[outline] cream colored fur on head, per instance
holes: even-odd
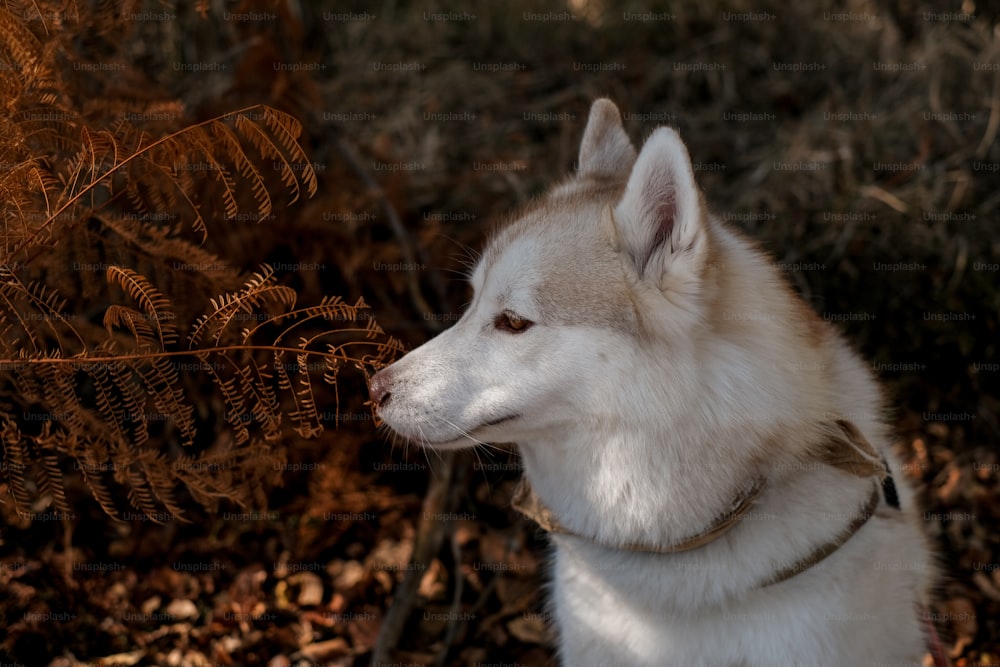
[[[428,446],[453,449],[483,442],[517,442],[534,492],[573,535],[553,535],[554,557],[551,597],[562,664],[649,666],[919,665],[924,649],[915,604],[925,603],[934,568],[911,493],[890,448],[878,389],[864,362],[794,294],[756,245],[711,217],[697,188],[688,152],[674,129],[658,128],[636,153],[610,100],[595,101],[581,144],[578,170],[492,237],[471,277],[475,297],[460,322],[372,378],[372,394],[382,418],[397,433]],[[827,439],[834,420],[850,421],[890,464],[902,510],[880,503],[874,516],[840,548],[815,566],[779,584],[761,587],[774,573],[796,563],[844,530],[870,498],[875,478],[862,479],[817,462],[812,453]],[[641,554],[602,544],[674,544],[709,526],[757,475],[767,484],[751,511],[720,539],[693,551],[672,555]]]

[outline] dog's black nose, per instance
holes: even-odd
[[[381,370],[371,377],[369,384],[369,390],[371,398],[377,408],[385,407],[391,396],[389,388],[391,384],[391,376],[388,368]]]

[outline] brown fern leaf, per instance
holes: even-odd
[[[247,155],[242,146],[238,137],[231,127],[224,122],[212,123],[211,128],[216,140],[220,142],[224,152],[234,163],[239,174],[246,180],[250,181],[253,194],[256,201],[264,201],[267,210],[271,210],[271,200],[266,183],[259,170],[251,159]]]
[[[176,472],[172,465],[161,452],[150,450],[144,450],[137,456],[137,461],[151,493],[157,499],[157,504],[165,509],[176,518],[183,520],[184,510],[177,505],[174,496],[174,489],[177,482]]]
[[[273,269],[267,265],[262,265],[261,270],[253,274],[242,290],[222,295],[211,300],[212,312],[198,319],[189,337],[189,348],[194,349],[208,330],[213,329],[212,340],[216,345],[228,331],[229,326],[241,312],[249,318],[255,317],[255,311],[270,301],[289,309],[294,306],[297,296],[293,289],[276,284]]]
[[[293,402],[295,408],[288,413],[293,423],[295,431],[305,438],[313,437],[322,433],[323,429],[316,407],[308,374],[304,369],[308,367],[300,364],[298,382],[294,382],[287,369],[289,365],[283,362],[284,357],[276,354],[274,365],[278,379],[278,385],[281,390],[286,391]]]
[[[124,486],[129,486],[131,476],[134,474],[134,466],[138,451],[142,449],[127,441],[113,441],[109,443],[110,449],[110,454],[107,459],[112,463],[110,469],[112,480],[117,484]]]
[[[44,401],[44,395],[43,384],[38,374],[27,365],[29,357],[23,349],[20,354],[7,358],[2,362],[2,366],[10,375],[10,385],[16,389],[17,394],[26,404],[30,404]]]
[[[393,359],[406,352],[406,347],[401,340],[386,335],[384,331],[374,318],[369,319],[365,328],[366,332],[366,339],[370,341],[379,341],[376,346],[376,355],[370,358],[370,363],[378,368],[381,368],[389,364]]]
[[[156,210],[170,210],[170,205],[165,202],[166,198],[161,195],[149,196],[137,187],[126,188],[123,195],[128,204],[128,215],[130,220],[152,220]],[[115,215],[106,215],[100,212],[94,212],[94,217],[101,221],[104,226],[116,229],[121,219]],[[158,203],[159,208],[155,208]]]
[[[24,437],[15,421],[7,415],[0,415],[0,435],[4,448],[4,467],[17,513],[21,515],[27,512],[31,505],[32,494],[29,493],[25,483],[29,460],[24,441]]]
[[[250,440],[250,435],[243,417],[246,412],[246,407],[244,394],[236,389],[236,378],[223,379],[213,364],[209,363],[206,358],[207,371],[222,395],[226,408],[224,417],[233,429],[237,444],[247,444]]]
[[[159,139],[153,139],[125,123],[119,123],[115,130],[92,130],[85,125],[71,134],[78,137],[74,156],[62,164],[64,186],[50,208],[50,215],[13,249],[19,251],[30,246],[40,246],[51,240],[56,221],[65,217],[78,220],[118,193],[124,193],[129,201],[136,202],[144,197],[150,200],[154,209],[173,208],[181,201],[190,217],[193,229],[205,239],[208,233],[206,222],[194,197],[196,182],[190,173],[180,166],[199,161],[212,166],[205,172],[223,185],[226,215],[233,218],[238,212],[235,185],[224,159],[231,160],[242,175],[255,173],[241,143],[223,130],[205,131],[234,121],[238,132],[264,157],[282,163],[281,178],[294,200],[300,195],[300,177],[310,194],[315,193],[317,179],[302,150],[294,141],[300,130],[296,120],[278,111],[260,105],[189,126]],[[269,215],[272,207],[270,195],[258,178],[251,178],[251,189],[261,217]],[[277,142],[268,133],[268,127],[281,134]],[[292,165],[304,165],[297,175]]]
[[[55,448],[60,446],[59,440],[77,437],[72,432],[67,433],[58,428],[53,434],[52,422],[44,422],[42,433],[35,437],[35,447],[39,458],[42,464],[39,468],[39,487],[41,495],[51,497],[53,505],[62,513],[68,515],[71,510],[65,494],[62,480],[63,474]]]
[[[252,107],[180,128],[178,123],[141,117],[162,107],[173,120],[183,116],[181,103],[97,96],[82,102],[77,78],[106,90],[94,76],[65,76],[66,63],[78,58],[79,34],[42,15],[46,6],[12,0],[0,6],[0,64],[0,85],[7,93],[0,105],[0,162],[9,166],[0,176],[5,223],[0,262],[0,380],[9,415],[0,415],[0,434],[14,503],[28,510],[40,493],[62,510],[69,505],[61,471],[71,460],[102,509],[117,516],[116,491],[127,489],[129,503],[155,520],[157,510],[181,511],[175,493],[182,486],[207,507],[224,499],[236,503],[265,502],[260,481],[276,478],[272,463],[284,460],[284,449],[276,443],[290,426],[306,437],[321,432],[315,369],[365,363],[349,354],[360,349],[376,357],[382,338],[366,340],[363,347],[347,347],[358,334],[372,334],[357,310],[338,299],[323,300],[317,308],[295,310],[296,291],[280,284],[267,265],[245,281],[239,257],[233,263],[199,247],[217,221],[255,211],[257,218],[317,187],[317,178],[298,141],[302,127],[293,117],[266,107]],[[102,1],[76,7],[93,34],[110,34],[128,23],[116,8],[137,6],[138,0],[117,4]],[[185,446],[209,447],[188,457],[170,458],[174,449],[150,440],[175,438]],[[174,363],[181,330],[198,365]],[[195,428],[220,423],[219,406],[226,411],[226,424],[214,438],[200,438]],[[194,308],[184,311],[186,302],[211,303],[191,330]],[[88,267],[69,277],[65,267],[76,261]],[[171,421],[156,425],[153,408]],[[103,312],[104,332],[92,317]]]
[[[340,296],[324,296],[319,305],[288,311],[266,321],[248,330],[242,342],[248,342],[256,332],[265,325],[278,324],[285,320],[291,321],[275,338],[275,345],[279,344],[296,329],[300,328],[317,319],[339,322],[358,320],[360,310],[355,306],[349,306]]]
[[[44,324],[46,329],[54,336],[59,350],[64,354],[71,354],[71,349],[61,334],[66,333],[74,338],[74,344],[79,344],[80,349],[86,348],[86,343],[73,326],[69,325],[65,309],[66,301],[60,297],[56,291],[39,282],[33,281],[26,286],[26,295],[33,309],[39,311],[34,314],[36,319]]]
[[[11,61],[18,63],[23,67],[34,66],[39,62],[42,48],[37,38],[26,27],[22,21],[5,8],[0,10],[0,52],[8,54]]]
[[[109,334],[113,333],[115,328],[125,326],[131,333],[135,341],[137,350],[148,350],[156,347],[154,338],[155,334],[149,323],[149,318],[144,314],[130,307],[113,304],[108,306],[103,319],[103,323]]]
[[[284,361],[284,354],[280,352],[275,352],[274,368],[277,374],[279,389],[287,391],[293,391],[293,387],[291,379],[287,371]]]
[[[95,400],[98,414],[102,417],[105,423],[112,431],[113,437],[121,439],[127,438],[128,434],[125,428],[126,413],[122,401],[106,364],[86,364],[79,367],[88,374],[93,383]],[[90,448],[86,448],[85,452],[93,450],[93,444]]]
[[[273,377],[264,366],[255,365],[253,376],[247,368],[241,369],[245,384],[253,389],[256,401],[253,408],[253,413],[259,415],[263,438],[267,440],[277,440],[281,434],[282,415],[276,392],[272,385]],[[280,361],[280,353],[275,352],[275,358],[276,362]]]
[[[139,415],[143,413],[143,405],[145,397],[142,387],[137,383],[131,368],[124,363],[102,363],[101,366],[107,369],[111,377],[114,386],[121,396],[123,408],[122,414]],[[141,446],[149,440],[149,431],[147,419],[131,419],[130,422],[133,426],[129,440],[136,446]],[[120,423],[124,423],[124,419]]]
[[[78,201],[97,209],[97,200],[95,196],[100,188],[104,188],[110,197],[111,180],[113,175],[123,165],[119,160],[118,144],[114,135],[105,130],[92,130],[85,125],[80,128],[79,139],[80,143],[76,154],[64,165],[68,173],[66,180],[67,186],[55,203],[57,207],[56,213],[63,213]],[[45,225],[46,231],[51,231],[51,226]],[[89,199],[84,198],[89,195]]]
[[[200,156],[212,168],[208,170],[223,187],[222,197],[226,217],[233,218],[238,214],[240,209],[237,199],[237,189],[235,181],[230,174],[229,166],[215,156],[216,146],[204,127],[196,125],[189,128],[181,135],[175,138],[170,142],[165,144],[160,148],[176,148],[180,153],[185,149],[196,148]],[[237,161],[247,159],[240,146],[227,146],[227,149],[236,151]],[[228,150],[222,155],[231,155]]]
[[[251,480],[274,482],[281,463],[284,463],[283,449],[271,447],[256,438],[247,446],[237,446],[230,442],[193,458],[184,459],[183,468],[191,473],[184,482],[194,498],[205,506],[211,506],[223,499],[230,501],[241,507],[246,507],[252,496],[259,496],[260,484],[249,484]],[[266,505],[266,497],[255,497],[258,506]]]
[[[340,422],[340,413],[339,408],[341,403],[340,398],[339,385],[337,381],[341,365],[337,359],[328,356],[325,360],[326,364],[323,376],[324,382],[332,387],[334,391],[334,396],[333,405],[335,418],[334,422],[335,428],[339,428]]]
[[[63,334],[70,334],[82,348],[86,345],[74,327],[69,324],[65,310],[66,302],[60,298],[56,291],[37,281],[24,285],[8,265],[0,265],[0,312],[12,322],[16,322],[29,339],[34,349],[42,353],[47,347],[41,340],[49,333],[55,339],[57,348],[62,351],[70,351],[69,345],[63,339]]]
[[[16,155],[5,154],[0,157],[0,161],[10,166],[0,172],[0,200],[5,202],[9,218],[5,221],[4,250],[10,250],[9,238],[22,238],[30,234],[34,223],[32,218],[39,205],[49,206],[49,193],[57,191],[57,183],[50,173],[38,167],[35,159],[29,158],[22,160]]]
[[[150,363],[160,377],[165,379],[170,389],[169,394],[173,399],[169,405],[172,409],[171,414],[184,439],[182,442],[190,444],[196,436],[197,431],[193,417],[194,408],[189,403],[182,390],[177,370],[172,358],[158,355],[153,355],[150,359]]]
[[[187,240],[171,235],[171,230],[156,227],[149,223],[156,221],[156,214],[148,212],[135,217],[121,218],[113,216],[95,215],[105,227],[111,230],[129,247],[147,257],[158,266],[161,274],[184,272],[192,274],[224,289],[232,289],[239,285],[242,277],[238,271],[220,257]]]
[[[297,143],[302,131],[302,125],[298,120],[289,114],[266,107],[262,107],[265,124],[276,136],[281,147],[290,155],[302,172],[301,177],[306,185],[308,197],[314,196],[318,186],[318,179],[311,164]]]
[[[208,228],[200,207],[195,196],[196,182],[191,173],[183,167],[192,157],[179,146],[166,141],[151,149],[144,156],[146,160],[134,169],[131,164],[129,170],[134,187],[131,201],[145,200],[139,209],[166,210],[182,210],[191,217],[190,224],[195,233],[200,235],[200,242],[204,243],[208,236]],[[144,186],[140,192],[139,183]],[[162,156],[165,151],[169,157]]]
[[[27,295],[32,303],[40,310],[52,320],[56,321],[64,319],[63,314],[66,303],[55,291],[47,288],[47,286],[36,281],[31,281],[26,287]]]
[[[99,463],[85,462],[77,467],[86,485],[95,499],[106,514],[116,519],[120,517],[116,503],[115,503],[111,493],[102,478],[101,470],[104,465],[103,461]]]
[[[277,141],[256,122],[246,115],[234,115],[236,131],[246,138],[265,159],[277,162],[280,166],[280,178],[291,195],[291,202],[296,202],[300,194],[299,177],[292,163],[302,164],[301,177],[306,185],[309,196],[315,193],[318,181],[314,171],[306,159],[304,154],[294,141],[298,134],[292,135],[290,131],[297,128],[300,132],[301,127],[293,118],[274,109],[266,107],[258,107],[254,111],[263,114],[265,122],[270,126],[272,119],[281,119],[273,124],[280,130],[277,136]],[[258,200],[260,214],[264,216],[270,213],[270,208],[267,203]],[[289,150],[289,144],[294,148]]]
[[[176,186],[175,182],[180,180],[179,176],[150,161],[143,163],[133,163],[123,170],[119,170],[118,176],[120,180],[116,193],[124,197],[132,209],[130,213],[138,219],[147,220],[150,227],[157,216],[157,212],[174,211],[180,209],[179,202],[183,202],[195,216],[200,216],[200,208],[194,198]],[[161,177],[154,178],[158,170]],[[192,188],[194,183],[189,183],[187,187]],[[204,242],[204,232],[200,241]]]
[[[313,438],[323,433],[323,428],[313,392],[313,384],[308,371],[309,365],[307,355],[301,354],[296,356],[299,379],[299,389],[295,392],[297,409],[290,415],[296,424],[295,430],[302,438]]]
[[[30,294],[27,290],[16,278],[11,270],[5,265],[0,265],[0,311],[18,328],[13,333],[12,338],[4,338],[10,341],[10,348],[16,348],[22,339],[26,338],[33,353],[43,353],[44,347],[41,341],[34,331],[35,327],[25,318],[27,308],[21,306],[18,301],[30,301]]]
[[[260,429],[265,440],[278,438],[280,436],[281,412],[276,395],[273,390],[267,383],[271,376],[262,370],[254,363],[252,366],[242,366],[237,371],[240,382],[240,393],[253,401],[250,410],[243,417],[248,420],[252,420]]]
[[[88,434],[92,432],[89,427],[93,418],[81,404],[73,378],[71,369],[64,364],[56,363],[38,364],[37,371],[42,380],[41,385],[44,397],[44,406],[54,409],[46,414],[47,419],[58,420],[65,430],[81,434]],[[51,358],[55,361],[58,357],[54,354]]]
[[[383,368],[398,356],[406,351],[405,345],[398,339],[387,336],[374,319],[367,319],[364,327],[360,329],[350,329],[351,334],[364,333],[364,339],[353,339],[338,345],[327,343],[327,356],[339,364],[344,362],[355,361],[358,368],[372,367],[376,370]]]
[[[241,505],[243,494],[229,492],[237,483],[237,473],[240,467],[240,452],[245,451],[245,447],[236,448],[221,446],[213,450],[204,452],[196,456],[184,456],[174,462],[174,469],[185,471],[185,484],[195,499],[203,505],[210,506],[221,500],[230,499]]]
[[[136,364],[133,369],[143,380],[148,394],[161,414],[157,417],[171,417],[178,428],[183,439],[181,444],[188,445],[192,443],[197,431],[193,417],[193,407],[189,405],[182,391],[177,372],[170,359],[161,355],[151,354],[144,357],[147,364]],[[148,416],[140,412],[140,416],[144,421]]]
[[[44,422],[41,434],[33,436],[35,447],[47,446],[51,449],[64,452],[79,459],[80,453],[77,449],[81,440],[92,443],[106,440],[109,435],[109,419],[114,419],[114,413],[106,414],[93,407],[90,402],[90,389],[84,390],[77,374],[92,365],[75,356],[72,360],[64,360],[54,354],[48,358],[49,363],[40,362],[34,365],[35,372],[40,380],[39,385],[41,394],[38,401],[40,410],[32,419]],[[52,432],[51,440],[46,440],[50,421],[54,423],[56,430]],[[120,426],[133,415],[123,414]]]
[[[151,284],[147,278],[126,267],[108,266],[106,276],[109,283],[119,285],[140,307],[157,331],[161,350],[176,342],[177,337],[176,328],[172,322],[175,318],[168,299],[163,295]],[[104,321],[107,327],[107,314]]]
[[[131,505],[148,519],[156,523],[164,523],[158,519],[159,508],[152,490],[145,476],[139,470],[131,469],[128,474],[127,480],[128,492],[128,499]]]

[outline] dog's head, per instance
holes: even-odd
[[[637,351],[652,339],[681,347],[691,340],[704,317],[704,267],[709,263],[711,231],[686,149],[674,129],[660,128],[649,137],[638,156],[625,132],[618,109],[608,100],[597,100],[592,107],[580,148],[578,171],[525,210],[490,240],[471,276],[474,298],[461,319],[446,331],[371,378],[370,391],[380,416],[396,433],[423,444],[452,449],[484,442],[520,442],[566,426],[580,427],[581,414],[598,421],[617,406],[650,399],[628,382],[648,364]]]

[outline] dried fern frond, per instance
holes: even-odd
[[[195,199],[197,182],[191,175],[191,165],[205,165],[201,170],[222,186],[225,215],[233,219],[241,212],[230,161],[241,176],[248,177],[258,219],[266,218],[272,212],[272,198],[261,180],[259,170],[248,166],[255,161],[272,160],[280,164],[280,178],[294,202],[300,196],[302,185],[311,197],[317,187],[317,177],[305,154],[295,141],[301,133],[301,125],[288,114],[266,106],[258,105],[194,124],[161,138],[152,139],[143,132],[120,122],[113,130],[89,130],[85,124],[79,129],[75,155],[50,177],[66,184],[51,204],[46,218],[9,250],[16,257],[30,248],[50,244],[60,220],[80,218],[100,209],[119,196],[135,202],[151,200],[155,208],[184,209],[193,229],[204,241],[209,233],[207,223]],[[242,137],[257,153],[252,155],[238,137]]]
[[[160,348],[164,349],[175,342],[177,337],[176,326],[171,322],[176,318],[170,307],[169,300],[156,289],[145,277],[126,267],[110,266],[107,270],[107,279],[109,283],[117,284],[125,290],[130,298],[136,301],[140,307],[142,312],[136,314],[151,323],[148,328],[155,328]],[[106,313],[104,326],[108,327],[108,318]],[[130,324],[135,333],[134,317]]]
[[[241,290],[225,294],[211,301],[213,309],[197,321],[190,336],[189,346],[193,347],[198,345],[207,332],[212,331],[211,336],[214,343],[218,344],[229,331],[230,324],[242,320],[249,320],[252,313],[269,302],[276,303],[286,308],[294,307],[297,296],[293,289],[275,283],[273,269],[265,264],[259,272],[254,273]]]
[[[240,263],[202,245],[217,227],[269,219],[275,209],[317,191],[317,177],[299,142],[302,126],[291,115],[265,106],[252,106],[184,126],[184,106],[174,99],[86,99],[69,67],[80,37],[46,0],[0,5],[0,192],[4,215],[0,243],[0,442],[3,448],[2,476],[20,514],[47,503],[62,513],[72,506],[63,476],[77,473],[105,513],[118,517],[125,503],[155,519],[163,511],[181,515],[184,494],[208,507],[223,500],[244,505],[285,457],[278,443],[291,431],[308,438],[324,431],[322,406],[345,364],[369,374],[397,354],[402,346],[378,329],[362,301],[352,306],[332,297],[315,306],[297,307],[299,295],[266,265],[248,276]],[[112,4],[76,4],[78,21],[104,40],[130,23]]]
[[[314,390],[323,382],[335,383],[340,369],[347,363],[363,370],[379,368],[403,348],[399,342],[385,336],[366,312],[362,301],[353,306],[333,301],[316,307],[268,312],[259,306],[273,306],[275,302],[255,297],[277,287],[273,273],[265,268],[248,281],[246,289],[213,300],[206,322],[225,308],[236,309],[255,321],[282,325],[270,342],[260,342],[221,325],[205,346],[196,347],[190,338],[186,349],[149,349],[160,340],[151,334],[144,337],[148,344],[125,353],[113,336],[96,349],[65,358],[54,354],[43,357],[22,356],[0,359],[0,369],[18,363],[24,368],[10,379],[15,392],[24,384],[35,387],[32,411],[21,414],[47,414],[38,433],[26,433],[13,413],[0,415],[0,430],[11,491],[20,506],[32,497],[24,481],[27,471],[34,468],[40,492],[48,495],[59,510],[68,506],[61,483],[59,458],[72,458],[101,506],[107,511],[115,508],[103,469],[113,467],[116,481],[126,486],[128,502],[141,513],[181,512],[174,498],[176,488],[198,486],[198,496],[218,498],[219,488],[207,482],[202,471],[171,468],[172,462],[151,444],[150,430],[169,425],[182,449],[193,445],[200,433],[191,400],[182,390],[182,376],[209,378],[225,408],[233,456],[243,457],[263,444],[281,439],[284,420],[302,437],[316,437],[325,430]],[[336,312],[341,325],[299,339],[295,346],[279,344],[293,329]],[[147,307],[161,313],[170,307],[137,278],[122,271],[115,276],[129,278],[137,300],[149,299]],[[114,309],[126,323],[135,324],[123,306]],[[324,339],[346,337],[350,339],[332,343]],[[41,411],[59,405],[60,413]],[[91,381],[79,382],[81,372]],[[227,343],[226,336],[239,342]]]

